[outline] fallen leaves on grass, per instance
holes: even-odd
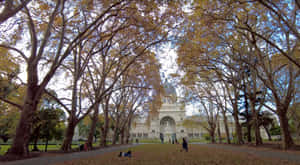
[[[232,165],[294,165],[294,163],[289,162],[276,159],[277,160],[258,157],[253,154],[248,154],[235,151],[231,151],[207,147],[199,145],[190,145],[189,152],[181,152],[181,145],[163,144],[151,144],[147,145],[141,145],[130,149],[132,152],[132,158],[122,157],[118,157],[118,152],[106,153],[92,158],[76,160],[63,163],[57,165],[178,165]]]

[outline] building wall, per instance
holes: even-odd
[[[176,133],[176,138],[179,139],[183,137],[202,139],[205,135],[209,134],[208,133],[203,127],[199,126],[192,128],[183,126],[183,121],[187,118],[185,115],[185,110],[180,109],[180,105],[176,104],[172,104],[164,103],[161,108],[158,112],[158,116],[151,119],[150,124],[146,124],[145,120],[141,119],[135,119],[132,126],[130,131],[132,140],[133,139],[159,139],[160,137],[160,133],[164,133],[164,140],[167,141],[171,138],[171,135],[165,133],[161,131],[161,122],[164,118],[168,117],[172,118],[175,122],[175,129],[174,133]],[[225,128],[223,124],[223,121],[220,120],[220,131],[223,138],[225,138],[226,137]],[[235,129],[234,124],[229,122],[229,131],[231,136],[233,136],[233,133]],[[267,138],[267,134],[266,134],[264,129],[261,129],[261,134],[263,138]],[[216,139],[218,135],[217,132],[217,128],[215,133]]]

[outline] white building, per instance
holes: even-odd
[[[149,118],[149,122],[144,118],[135,118],[130,131],[132,139],[159,139],[163,136],[164,141],[169,141],[182,138],[182,137],[195,138],[200,139],[204,138],[204,135],[208,133],[204,128],[198,125],[194,127],[187,127],[182,124],[187,119],[195,120],[196,119],[186,116],[186,111],[181,104],[177,102],[175,89],[168,83],[164,85],[165,91],[165,96],[161,98],[163,98],[163,103],[160,109],[156,115]],[[228,124],[231,137],[234,131],[234,126],[232,118],[228,116]],[[220,130],[222,137],[225,138],[225,129],[221,117],[219,120]],[[267,137],[265,131],[261,129],[261,137],[266,138]],[[217,128],[215,134],[217,139]],[[201,120],[200,116],[196,120]]]

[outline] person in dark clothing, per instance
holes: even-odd
[[[127,157],[131,158],[131,151],[130,150],[127,152],[120,152],[118,156],[119,157]]]
[[[188,144],[185,138],[183,138],[182,146],[184,150],[186,150],[187,153],[188,151]]]

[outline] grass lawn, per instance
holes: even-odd
[[[135,165],[294,165],[286,161],[270,159],[263,158],[243,153],[217,149],[212,148],[208,148],[204,146],[198,145],[190,145],[189,152],[181,151],[181,145],[163,144],[146,144],[131,148],[132,154],[132,158],[126,158],[122,157],[120,158],[117,156],[119,152],[106,153],[97,157],[90,158],[86,159],[80,159],[62,163],[56,165],[99,165],[103,164],[112,165],[128,165],[126,164]]]
[[[1,149],[0,150],[0,155],[3,155],[10,147],[10,145],[0,145]]]
[[[6,152],[10,147],[10,145],[0,145],[1,147],[0,151],[0,155],[4,155]],[[48,151],[54,150],[58,150],[60,149],[60,145],[56,145],[50,144],[52,145],[48,145]],[[38,145],[38,149],[41,151],[44,151],[45,149],[45,145]],[[33,149],[33,145],[29,145],[29,150],[31,151]],[[78,145],[72,145],[72,148],[78,148]]]
[[[140,138],[139,143],[156,143],[160,144],[161,142],[161,140],[159,139],[141,139]],[[196,142],[207,143],[211,142],[210,141],[203,139],[189,139],[189,141],[188,139],[189,143]],[[165,139],[164,143],[168,144],[169,142],[169,141]],[[182,143],[182,139],[178,139],[178,142]],[[134,143],[136,142],[134,139]]]

